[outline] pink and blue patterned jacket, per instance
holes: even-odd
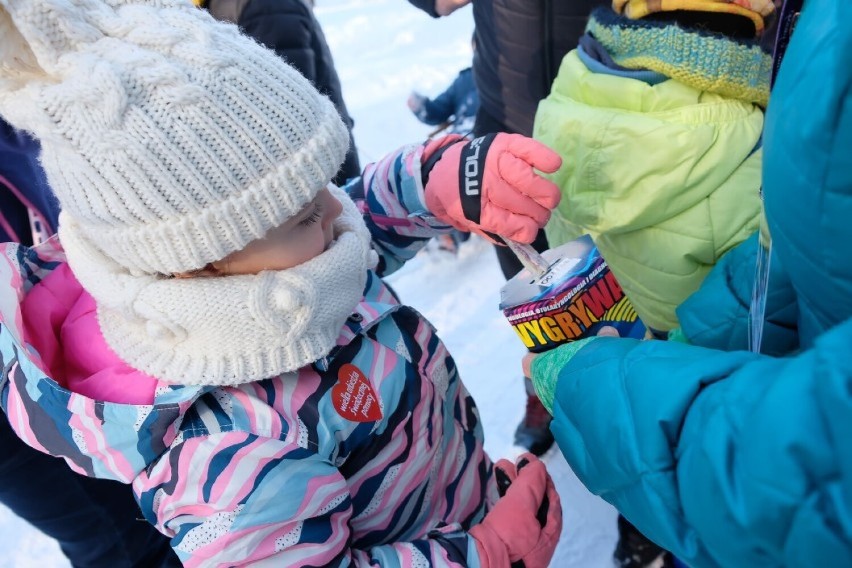
[[[63,387],[64,362],[53,357],[47,362],[28,340],[20,302],[50,274],[65,265],[63,253],[55,240],[33,249],[5,243],[0,256],[0,354],[3,370],[0,382],[0,401],[18,435],[38,450],[63,458],[76,472],[132,484],[145,518],[168,536],[185,566],[480,566],[476,546],[465,530],[480,520],[496,496],[477,409],[458,376],[455,364],[430,324],[414,310],[400,304],[378,276],[399,268],[436,232],[449,229],[430,216],[422,204],[421,147],[409,147],[367,167],[362,178],[347,188],[362,208],[382,262],[369,276],[364,297],[340,333],[337,346],[329,355],[300,371],[235,387],[174,386],[159,382],[151,394],[152,404],[124,404],[93,399]],[[67,312],[52,310],[49,324],[38,328],[57,344],[74,339],[57,336]]]

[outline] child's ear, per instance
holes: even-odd
[[[199,269],[180,273],[173,274],[174,278],[182,279],[200,277],[213,277],[222,275],[222,271],[215,265],[219,263],[208,263],[207,265]]]

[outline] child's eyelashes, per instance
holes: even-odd
[[[311,225],[315,223],[321,219],[322,215],[322,205],[318,202],[309,216],[297,223],[301,226],[306,227]]]

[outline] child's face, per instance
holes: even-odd
[[[310,203],[297,214],[278,227],[271,229],[263,238],[253,241],[243,248],[212,264],[216,272],[221,275],[255,274],[265,270],[283,270],[303,263],[317,256],[326,250],[334,239],[333,221],[342,213],[342,205],[327,189],[323,189]]]

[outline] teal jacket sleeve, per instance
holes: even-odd
[[[587,343],[566,362],[557,349],[537,357],[532,366],[535,384],[555,380],[552,428],[559,446],[573,470],[589,489],[615,506],[646,535],[693,567],[740,566],[852,566],[852,403],[852,381],[849,346],[852,341],[852,319],[820,337],[813,348],[786,359],[743,352],[724,353],[691,345],[668,342],[602,338]]]
[[[676,311],[684,336],[693,344],[728,351],[748,349],[749,310],[754,288],[756,259],[759,245],[756,233],[723,256],[703,282],[701,287],[678,307]],[[773,355],[785,355],[798,348],[797,319],[798,315],[794,292],[787,274],[779,259],[773,255],[769,263],[769,276],[761,353]]]

